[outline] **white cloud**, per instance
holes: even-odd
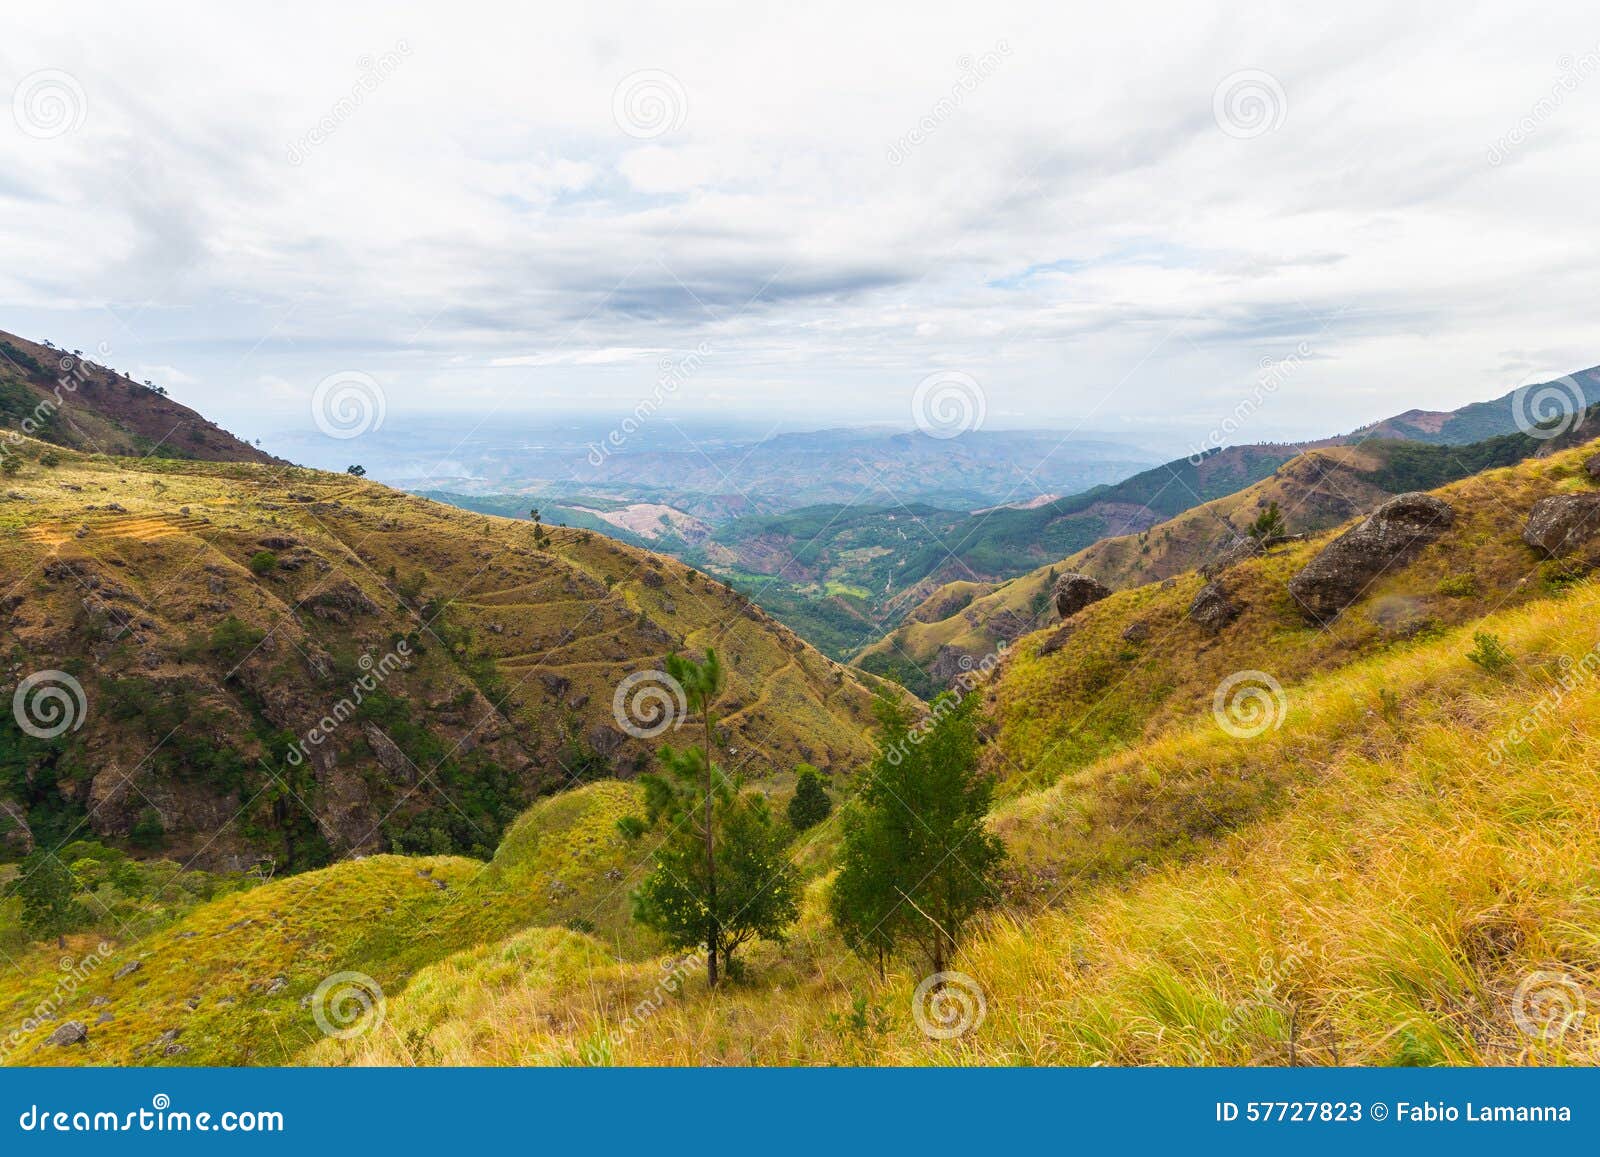
[[[1586,129],[1600,109],[1600,35],[1585,4],[1548,5],[1537,14],[1354,3],[1310,17],[1265,6],[1214,19],[1191,6],[1080,9],[1047,4],[747,6],[580,8],[277,5],[196,24],[190,14],[87,2],[68,19],[47,6],[18,11],[0,55],[0,96],[41,68],[70,72],[84,93],[83,123],[50,140],[0,125],[0,326],[86,349],[107,342],[112,363],[184,368],[184,396],[224,422],[280,409],[284,422],[309,421],[298,404],[326,373],[360,368],[385,382],[391,423],[447,407],[523,409],[550,401],[627,408],[653,384],[659,358],[707,343],[716,354],[674,400],[682,412],[798,408],[827,421],[905,417],[914,385],[933,369],[958,368],[984,384],[991,413],[1045,426],[1160,418],[1211,428],[1253,381],[1259,362],[1306,344],[1313,350],[1244,435],[1274,438],[1341,430],[1407,406],[1452,406],[1600,360],[1591,317],[1600,145]],[[1226,75],[1268,72],[1286,101],[1274,130],[1244,140],[1217,127],[1212,96]],[[644,138],[617,125],[618,82],[644,69],[671,73],[687,102],[669,131]],[[290,150],[332,116],[333,127],[291,164]]]

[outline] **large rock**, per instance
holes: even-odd
[[[1232,599],[1228,592],[1220,583],[1212,581],[1200,590],[1189,609],[1189,617],[1203,628],[1213,633],[1218,633],[1238,618],[1244,608]]]
[[[1087,575],[1074,572],[1069,572],[1058,576],[1052,590],[1053,601],[1061,618],[1066,620],[1087,606],[1108,597],[1112,592],[1110,588]]]
[[[1417,492],[1399,495],[1384,502],[1368,518],[1329,544],[1315,559],[1289,582],[1289,593],[1313,619],[1328,620],[1359,598],[1382,573],[1405,565],[1454,522],[1452,507],[1431,495]]]
[[[1208,579],[1212,578],[1235,565],[1265,552],[1265,545],[1259,538],[1247,536],[1236,536],[1222,543],[1200,568],[1200,573]]]
[[[68,1021],[56,1028],[49,1037],[47,1043],[56,1046],[66,1046],[86,1044],[88,1039],[87,1027],[82,1021]]]
[[[1558,556],[1570,553],[1600,532],[1600,493],[1577,493],[1546,498],[1534,503],[1522,536],[1526,543],[1552,556]]]

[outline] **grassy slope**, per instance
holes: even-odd
[[[858,678],[734,595],[689,569],[587,532],[555,530],[541,549],[531,525],[470,514],[340,475],[286,467],[104,458],[57,450],[58,465],[41,464],[42,445],[31,441],[0,499],[0,650],[17,673],[57,667],[77,674],[89,694],[87,721],[54,757],[67,791],[92,810],[97,834],[122,840],[146,806],[162,813],[169,855],[228,866],[284,851],[269,815],[228,822],[260,786],[259,760],[274,761],[268,733],[306,734],[362,673],[358,658],[378,659],[410,635],[414,661],[383,684],[401,709],[379,723],[421,773],[446,757],[461,770],[443,789],[461,806],[494,764],[532,791],[565,784],[573,744],[604,751],[620,771],[648,765],[652,745],[622,735],[613,717],[613,691],[624,675],[659,666],[668,650],[718,647],[729,673],[722,722],[739,765],[752,776],[783,775],[799,761],[847,766],[863,755],[872,694]],[[449,808],[429,787],[409,791],[410,768],[384,768],[361,722],[351,721],[318,752],[316,781],[299,787],[338,850],[373,849],[391,809]],[[208,780],[176,754],[237,747],[235,767]],[[231,616],[264,639],[259,647],[217,648],[207,641]],[[148,733],[152,707],[173,712],[180,729],[165,742]],[[274,540],[280,565],[259,576],[246,564]],[[337,605],[314,609],[328,592]]]
[[[1055,616],[1047,597],[1056,573],[1079,570],[1119,589],[1169,578],[1197,568],[1274,501],[1281,507],[1291,533],[1316,533],[1369,510],[1391,494],[1414,489],[1430,489],[1475,471],[1512,464],[1550,444],[1517,433],[1468,447],[1434,447],[1387,441],[1314,449],[1293,458],[1260,482],[1186,511],[1145,532],[1103,539],[1063,560],[980,593],[951,615],[906,624],[859,654],[856,661],[866,669],[906,680],[918,692],[928,695],[940,680],[928,676],[943,650],[978,657],[991,653],[1008,632],[995,626],[1009,622],[1043,627]],[[928,605],[957,598],[954,587],[935,592]]]
[[[286,1062],[320,1037],[309,1000],[324,977],[352,970],[370,976],[391,997],[404,990],[413,973],[451,955],[532,927],[578,928],[595,959],[644,955],[657,946],[628,917],[628,893],[638,881],[637,850],[616,831],[617,818],[640,810],[635,787],[610,780],[540,802],[514,825],[491,865],[456,857],[376,856],[280,880],[217,900],[146,936],[127,935],[121,920],[69,940],[68,952],[40,945],[0,974],[0,1008],[16,1028],[61,980],[57,957],[79,957],[103,940],[113,948],[59,1010],[61,1019],[79,1019],[91,1027],[88,1046],[63,1050],[42,1043],[56,1023],[44,1023],[24,1035],[7,1062],[26,1064],[273,1064]],[[184,1051],[168,1056],[155,1042],[173,1028]],[[138,971],[114,980],[116,970],[136,960]],[[99,1025],[99,1014],[109,1011],[115,1019]]]
[[[1484,757],[1489,745],[1524,718],[1552,672],[1581,661],[1589,640],[1573,638],[1568,623],[1600,614],[1600,589],[1588,587],[1487,619],[1521,664],[1517,673],[1494,677],[1467,662],[1471,626],[1288,688],[1290,708],[1281,730],[1243,741],[1205,721],[1000,807],[995,823],[1036,884],[1054,867],[1047,891],[1018,895],[964,947],[956,966],[977,980],[988,1006],[985,1024],[955,1042],[932,1042],[909,1016],[917,973],[902,967],[881,981],[846,954],[821,924],[819,881],[789,947],[758,954],[756,980],[710,996],[695,975],[666,986],[664,961],[593,964],[589,947],[546,935],[524,935],[455,956],[427,971],[390,1006],[388,1026],[367,1038],[319,1043],[305,1058],[332,1063],[860,1063],[1479,1064],[1591,1062],[1599,1040],[1592,1019],[1550,1042],[1519,1032],[1513,1012],[1519,987],[1538,972],[1561,972],[1582,989],[1600,984],[1600,830],[1592,821],[1600,802],[1600,696],[1587,684],[1533,728],[1520,752],[1498,767]]]
[[[367,970],[391,991],[384,1027],[352,1041],[311,1040],[299,1059],[335,1063],[539,1062],[1552,1063],[1592,1059],[1598,1036],[1592,1019],[1554,1042],[1520,1033],[1512,1014],[1519,988],[1536,972],[1560,972],[1584,990],[1600,984],[1600,826],[1600,694],[1586,664],[1593,638],[1571,626],[1600,616],[1600,583],[1563,581],[1519,542],[1522,520],[1537,497],[1591,486],[1579,464],[1592,447],[1471,478],[1443,489],[1459,520],[1447,537],[1377,585],[1328,632],[1312,631],[1282,597],[1283,585],[1318,544],[1298,544],[1228,573],[1250,610],[1218,638],[1191,636],[1178,617],[1197,579],[1124,592],[1094,606],[1062,649],[1044,657],[1025,639],[992,688],[997,753],[1041,756],[1013,773],[993,821],[1013,854],[1004,907],[964,947],[957,965],[983,988],[989,1011],[983,1026],[954,1042],[934,1043],[914,1028],[908,1002],[920,974],[903,965],[881,982],[845,952],[821,919],[828,863],[802,850],[813,871],[802,920],[788,944],[750,953],[752,979],[711,996],[692,973],[677,981],[651,949],[535,903],[510,920],[488,915],[511,896],[571,899],[551,876],[583,895],[582,906],[617,920],[628,867],[648,850],[619,842],[613,818],[630,806],[625,785],[588,788],[596,811],[565,797],[511,833],[501,868],[420,903],[460,903],[454,920],[410,919],[411,935],[391,939],[382,913],[356,906],[371,934],[292,978],[290,998],[336,967]],[[1222,674],[1255,665],[1277,676],[1286,688],[1282,726],[1250,740],[1230,736],[1212,719],[1210,691]],[[1127,732],[1074,730],[1086,677],[1118,661],[1096,693],[1131,684],[1118,703]],[[269,911],[288,882],[215,902],[171,931],[222,925],[233,910]],[[343,866],[357,895],[418,880],[384,858]],[[1478,631],[1494,632],[1517,663],[1494,675],[1467,661]],[[1120,627],[1153,618],[1146,652],[1120,658]],[[291,999],[278,1033],[299,1049],[307,1017]],[[1437,595],[1439,579],[1471,573],[1477,594]],[[517,879],[518,866],[544,846],[558,866]],[[1498,763],[1488,753],[1515,728],[1526,738]],[[168,987],[175,998],[207,973],[199,968]],[[1563,677],[1570,683],[1553,710],[1538,706]],[[829,846],[831,823],[807,844]]]

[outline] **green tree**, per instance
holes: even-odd
[[[1280,511],[1278,504],[1274,499],[1247,528],[1248,535],[1265,545],[1273,543],[1285,537],[1287,533],[1286,521]]]
[[[85,913],[76,898],[77,884],[70,870],[52,851],[40,850],[27,857],[21,865],[21,874],[11,887],[12,894],[21,900],[21,923],[28,932],[40,938],[54,937],[68,932],[82,921]]]
[[[994,877],[1005,853],[1000,840],[984,826],[994,790],[991,779],[978,769],[975,700],[946,694],[935,699],[929,719],[915,724],[905,704],[888,696],[879,701],[880,746],[863,787],[845,814],[841,868],[829,903],[832,916],[848,946],[882,966],[885,958],[909,944],[923,952],[935,973],[944,971],[969,919],[995,901]]]
[[[787,831],[771,813],[764,795],[739,791],[716,768],[710,816],[716,851],[713,859],[708,859],[702,787],[706,761],[700,747],[662,750],[661,756],[670,776],[644,776],[651,822],[668,830],[654,857],[655,865],[634,895],[634,913],[637,920],[662,933],[675,948],[707,944],[708,983],[720,983],[717,961],[728,971],[739,947],[755,938],[779,941],[798,914],[799,874],[786,855]]]
[[[703,873],[699,874],[703,895],[704,937],[707,948],[707,982],[714,987],[719,981],[718,957],[721,939],[717,883],[715,801],[721,776],[713,757],[713,708],[725,682],[724,670],[713,649],[707,648],[703,662],[671,654],[666,659],[667,674],[682,688],[688,710],[702,718],[704,745],[698,749],[692,747],[680,754],[667,747],[661,757],[684,791],[672,793],[673,808],[686,804],[697,783],[701,791],[700,816],[697,825],[703,850]],[[646,786],[653,823],[665,809],[671,781],[655,776]],[[608,589],[613,583],[607,575]],[[698,765],[693,754],[698,750]]]
[[[358,477],[364,477],[367,472],[364,466],[357,464],[347,466],[346,474]]]
[[[825,789],[821,775],[816,768],[808,764],[801,764],[797,769],[796,790],[787,807],[788,818],[796,832],[805,831],[826,819],[831,813],[833,804]]]

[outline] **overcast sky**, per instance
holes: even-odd
[[[391,426],[443,411],[475,420],[531,412],[632,410],[670,366],[684,366],[665,402],[675,413],[911,422],[918,383],[938,373],[980,390],[986,425],[1136,430],[1147,422],[1212,430],[1254,396],[1234,441],[1321,435],[1415,406],[1447,408],[1600,362],[1595,320],[1600,171],[1600,14],[1591,3],[1544,5],[1542,15],[1458,4],[1212,5],[1230,16],[1206,20],[1194,4],[759,4],[715,5],[150,5],[57,3],[8,7],[0,73],[13,115],[0,121],[0,327],[104,355],[248,436],[312,427],[317,384],[336,374],[376,382]]]

